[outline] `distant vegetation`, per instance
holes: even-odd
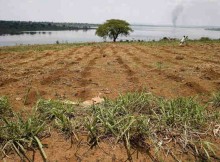
[[[208,28],[205,30],[211,30],[216,31],[220,31],[220,28]]]
[[[0,35],[9,34],[20,34],[24,31],[43,31],[62,30],[78,30],[82,29],[85,30],[97,28],[98,24],[78,23],[63,23],[45,22],[41,22],[23,21],[4,21],[0,20]]]

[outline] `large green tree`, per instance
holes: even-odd
[[[133,31],[130,27],[130,24],[127,22],[123,20],[113,19],[109,20],[108,20],[103,24],[98,27],[96,31],[96,35],[97,35],[105,39],[108,37],[114,41],[115,42],[119,35],[123,36],[127,36],[128,35]]]

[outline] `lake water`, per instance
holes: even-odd
[[[32,44],[54,44],[57,40],[61,43],[66,43],[66,42],[70,43],[81,42],[99,42],[103,41],[103,39],[95,35],[95,30],[78,30],[72,31],[74,30],[70,31],[49,31],[27,32],[22,33],[24,34],[16,35],[6,35],[0,36],[0,46],[8,46]],[[215,31],[205,30],[205,28],[194,28],[178,27],[174,28],[174,27],[151,26],[150,26],[132,26],[134,32],[132,32],[130,36],[126,37],[121,37],[117,39],[120,40],[145,40],[143,41],[157,40],[161,39],[164,37],[176,38],[181,39],[184,35],[188,35],[189,39],[198,39],[202,37],[208,37],[214,39],[219,39],[220,37],[220,31]]]

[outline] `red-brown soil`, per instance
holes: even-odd
[[[101,97],[116,98],[121,93],[132,91],[145,89],[156,95],[168,98],[173,98],[181,96],[186,96],[205,95],[220,90],[220,43],[193,43],[184,47],[179,47],[178,44],[174,45],[156,44],[147,44],[129,43],[125,44],[121,43],[103,43],[90,45],[69,47],[65,49],[57,50],[44,50],[39,52],[34,50],[18,52],[8,52],[0,48],[0,96],[4,95],[9,97],[11,103],[15,110],[25,109],[30,110],[40,96],[49,99],[66,99],[75,101],[79,100],[83,101],[93,98],[101,93]],[[43,143],[48,144],[48,148],[45,149],[50,161],[122,161],[126,161],[126,152],[120,145],[112,146],[105,143],[101,143],[102,149],[96,148],[87,152],[88,148],[85,143],[78,146],[75,144],[70,149],[70,141],[66,140],[60,135],[53,132],[51,138],[44,139]],[[151,161],[148,156],[140,155],[138,161]],[[36,155],[36,161],[42,161],[39,156]]]

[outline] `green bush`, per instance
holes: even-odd
[[[208,37],[202,37],[198,40],[201,41],[210,41],[212,40]]]

